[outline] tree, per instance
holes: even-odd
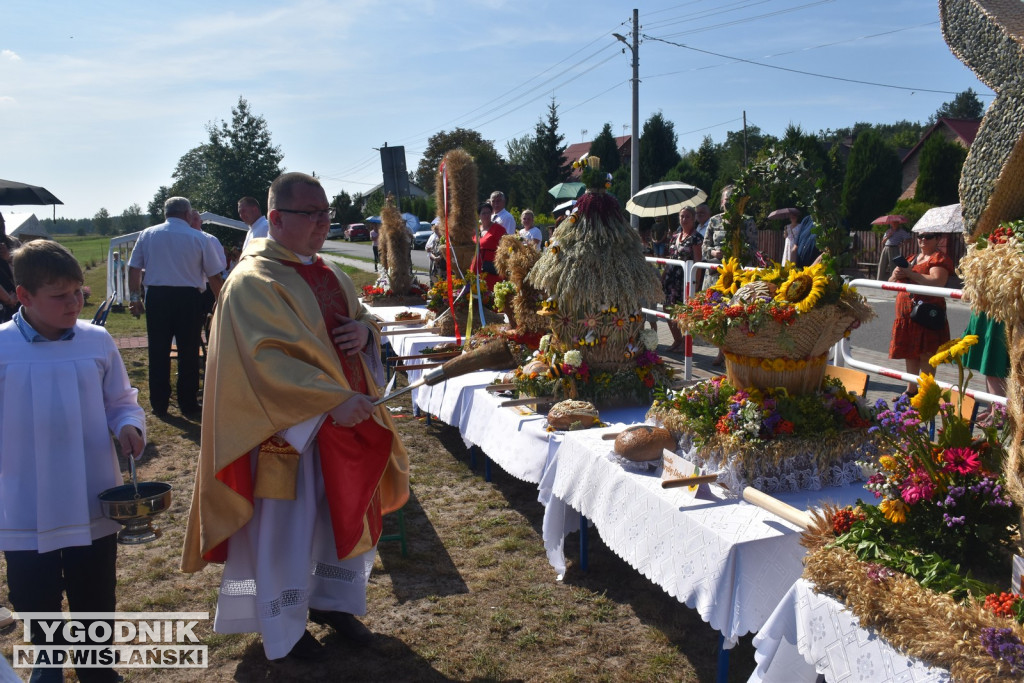
[[[120,232],[124,234],[136,232],[145,228],[141,207],[137,203],[133,203],[122,212],[120,230]]]
[[[477,131],[461,128],[457,128],[451,132],[441,131],[430,137],[416,172],[417,185],[429,191],[435,187],[435,177],[441,161],[446,153],[460,147],[473,157],[478,169],[478,186],[479,198],[488,197],[493,190],[507,188],[507,174],[505,166],[492,141],[486,140]]]
[[[640,188],[644,187],[652,183],[660,181],[667,172],[679,163],[681,157],[678,150],[677,137],[674,131],[674,123],[665,120],[662,114],[659,112],[652,115],[644,124],[640,140],[639,158],[640,174]]]
[[[173,194],[188,197],[195,207],[228,216],[235,215],[238,199],[244,196],[265,197],[272,181],[283,172],[280,164],[283,158],[280,148],[272,144],[271,134],[265,119],[252,113],[247,101],[242,96],[232,111],[231,122],[213,121],[207,125],[208,141],[188,152],[180,159],[173,175],[175,182],[171,189]]]
[[[340,194],[336,196],[332,202],[332,206],[335,210],[335,217],[334,222],[344,225],[360,222],[362,218],[362,213],[359,207],[354,204],[350,195],[343,190]]]
[[[508,157],[507,174],[507,202],[508,206],[531,207],[536,197],[546,189],[543,185],[543,180],[531,171],[531,151],[535,137],[529,133],[519,138],[514,138],[505,144]],[[547,203],[536,206],[539,210],[541,206],[547,207]]]
[[[103,236],[110,235],[112,228],[112,220],[107,209],[102,207],[93,217],[93,226],[96,232]]]
[[[843,186],[841,212],[853,229],[867,229],[873,219],[890,211],[901,193],[902,175],[902,164],[894,148],[882,141],[881,136],[872,130],[867,130],[858,136],[852,148],[847,164],[845,179]]]
[[[984,116],[984,106],[973,89],[969,88],[957,94],[952,101],[943,103],[936,112],[929,120],[929,125],[935,122],[940,118],[949,118],[979,120]]]
[[[914,199],[936,205],[948,205],[959,202],[959,183],[962,167],[968,152],[958,144],[947,140],[939,135],[933,135],[925,143],[920,152],[919,175]]]
[[[557,105],[553,97],[549,105],[547,120],[540,119],[535,127],[535,134],[530,149],[528,172],[541,180],[542,189],[533,200],[534,205],[540,206],[543,202],[550,202],[551,196],[546,194],[548,189],[567,179],[571,168],[564,160],[564,136],[558,133]]]
[[[600,158],[602,170],[614,174],[616,170],[620,167],[621,161],[617,144],[610,123],[605,123],[601,131],[592,142],[589,153]]]
[[[148,204],[147,208],[149,217],[149,225],[155,225],[164,221],[164,205],[167,199],[172,196],[171,189],[167,186],[160,186],[153,198]]]

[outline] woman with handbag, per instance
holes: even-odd
[[[924,369],[930,367],[929,360],[939,346],[950,339],[949,329],[944,298],[899,292],[895,304],[895,316],[888,358],[905,360],[907,374],[918,375]],[[911,262],[898,263],[888,281],[935,287],[945,287],[954,267],[950,258],[938,248],[938,235],[934,233],[920,233],[915,235],[920,251]],[[914,395],[917,390],[916,383],[908,383],[907,395]]]

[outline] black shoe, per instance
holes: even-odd
[[[327,655],[323,645],[307,630],[306,630],[298,641],[285,657],[270,661],[281,662],[288,660],[307,661],[317,661],[321,660]]]
[[[314,623],[329,626],[339,634],[355,644],[363,646],[369,645],[373,639],[373,634],[370,630],[351,614],[342,612],[309,609],[310,620]]]
[[[153,416],[162,419],[167,417],[168,411],[166,407],[161,408],[157,408],[153,407],[152,412]]]
[[[182,415],[187,419],[196,421],[201,420],[202,414],[202,409],[201,405],[196,407],[182,410]]]

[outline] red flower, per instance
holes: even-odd
[[[777,433],[786,434],[792,434],[794,430],[794,423],[791,422],[784,419],[779,421],[776,431]]]
[[[849,531],[854,523],[864,519],[864,515],[849,509],[841,509],[835,515],[832,522],[833,530],[836,535],[840,535]]]
[[[722,415],[718,420],[716,424],[716,431],[723,434],[727,434],[731,431],[731,427],[729,423],[727,415]]]
[[[1021,598],[1019,594],[1002,592],[998,594],[994,593],[986,596],[983,607],[992,612],[998,616],[1009,617],[1014,616],[1014,606]]]

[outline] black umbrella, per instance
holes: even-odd
[[[0,205],[39,205],[62,204],[64,203],[43,187],[35,186],[17,182],[0,179]]]
[[[12,206],[25,205],[52,205],[64,203],[43,187],[30,185],[18,182],[0,179],[0,205]],[[0,216],[0,237],[7,234],[2,216]]]

